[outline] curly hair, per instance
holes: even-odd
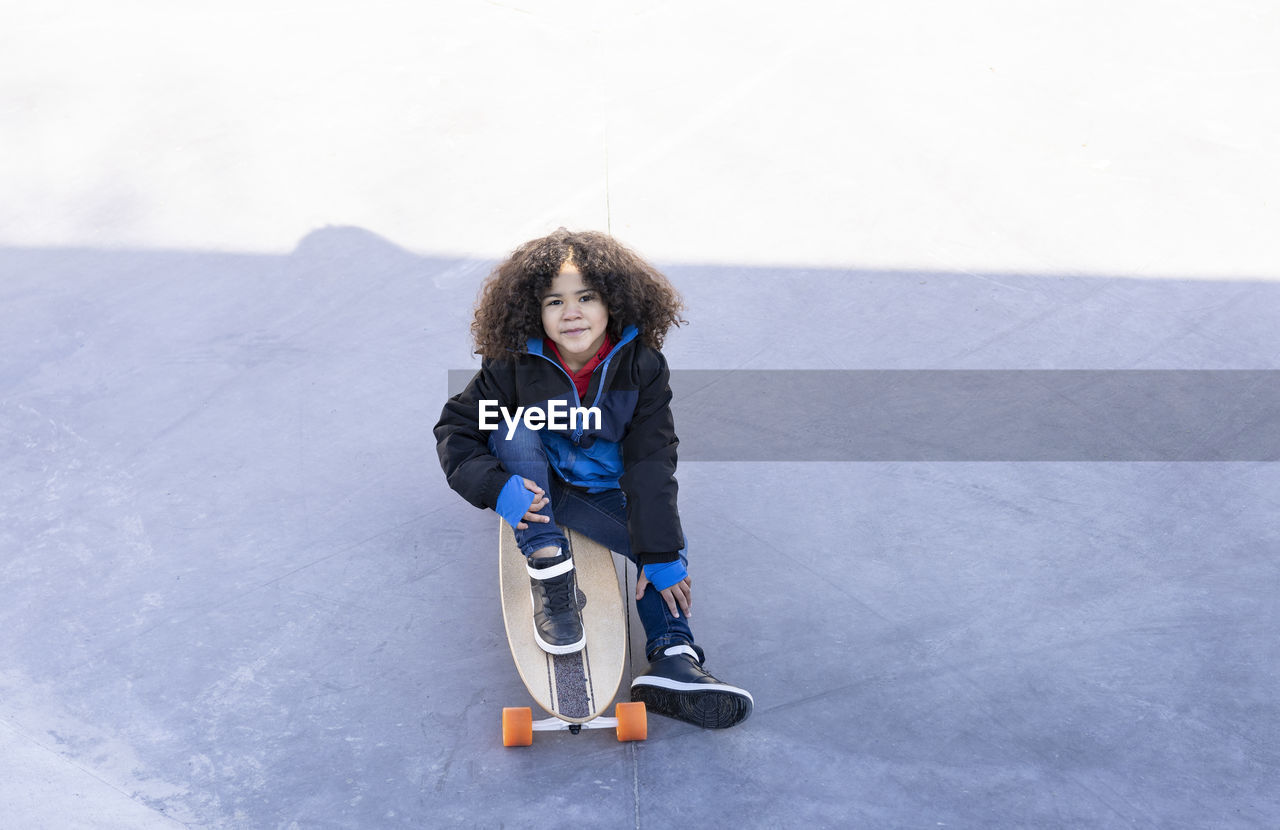
[[[541,301],[561,267],[570,259],[582,275],[584,283],[600,294],[608,309],[608,335],[616,342],[627,325],[638,326],[642,342],[659,350],[670,327],[688,323],[681,316],[684,306],[681,297],[661,272],[607,234],[592,231],[574,232],[561,228],[550,235],[524,243],[490,273],[481,290],[471,328],[476,353],[492,359],[524,351],[528,338],[544,336]]]

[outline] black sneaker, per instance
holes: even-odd
[[[702,667],[704,656],[700,647],[684,644],[669,647],[651,661],[649,671],[633,680],[631,687],[631,700],[644,702],[648,711],[685,721],[706,728],[727,728],[743,721],[752,713],[754,702],[748,691],[720,682]]]
[[[528,560],[527,567],[531,582],[534,615],[533,619],[535,639],[543,650],[556,655],[576,653],[585,647],[585,637],[577,598],[576,575],[572,559],[562,551],[552,557]]]

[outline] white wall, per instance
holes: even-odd
[[[0,2],[0,245],[173,247],[257,251],[289,251],[306,232],[331,224],[358,225],[415,251],[495,256],[557,225],[608,228],[646,254],[664,260],[1102,273],[1139,276],[1280,277],[1280,64],[1273,48],[1280,20],[1274,4],[1107,0],[853,3],[601,2],[594,0],[483,2],[176,2],[172,0]]]

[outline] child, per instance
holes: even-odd
[[[691,584],[677,504],[676,447],[667,362],[659,350],[669,327],[682,324],[680,298],[661,273],[608,235],[561,230],[523,245],[491,273],[483,288],[471,329],[483,366],[464,391],[447,401],[434,431],[440,460],[450,486],[476,507],[493,509],[512,526],[527,563],[534,600],[536,637],[542,649],[558,655],[579,651],[584,644],[573,566],[561,527],[573,528],[632,560],[638,568],[636,607],[646,633],[649,670],[631,683],[631,698],[655,712],[706,727],[725,728],[747,719],[754,705],[750,693],[717,680],[703,668],[704,654],[690,632]],[[537,421],[513,419],[518,406],[555,413],[554,401],[565,412],[574,407],[590,408],[583,418]]]

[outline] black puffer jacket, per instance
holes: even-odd
[[[626,498],[629,538],[640,565],[674,561],[684,541],[677,505],[677,441],[670,405],[669,369],[662,353],[639,342],[637,329],[628,326],[619,342],[593,373],[585,400],[581,401],[571,379],[555,359],[543,353],[543,340],[530,339],[527,352],[505,359],[486,359],[465,390],[447,401],[434,431],[439,458],[450,486],[477,508],[492,508],[510,475],[488,449],[489,431],[480,429],[480,400],[495,401],[513,414],[518,406],[546,409],[551,400],[563,401],[566,407],[591,406],[601,409],[599,427],[542,431],[543,442],[555,470],[571,485],[594,491],[622,488]],[[506,429],[499,417],[499,441]]]

